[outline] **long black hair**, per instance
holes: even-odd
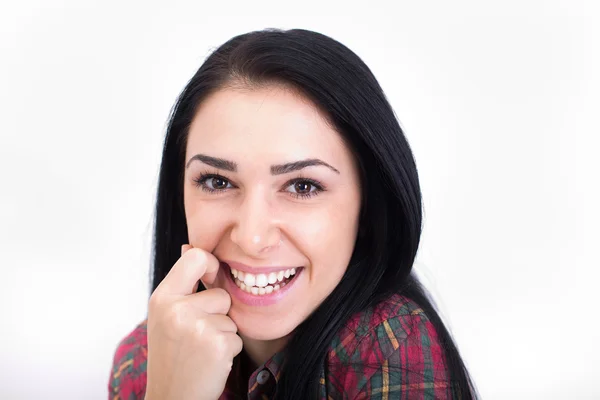
[[[152,291],[157,287],[180,256],[181,245],[188,243],[187,228],[183,204],[183,179],[185,148],[189,127],[199,105],[209,94],[226,87],[257,87],[273,84],[284,84],[299,91],[316,105],[335,130],[339,132],[355,156],[359,168],[362,191],[362,202],[357,239],[348,268],[340,283],[316,310],[297,329],[286,349],[287,356],[276,394],[281,400],[317,398],[319,368],[324,362],[328,345],[350,316],[372,306],[396,293],[402,294],[418,304],[435,327],[443,347],[451,381],[452,398],[476,399],[476,390],[450,334],[439,316],[434,303],[412,270],[422,231],[422,200],[417,170],[413,154],[392,109],[374,75],[361,59],[344,45],[325,35],[301,29],[288,30],[268,29],[239,35],[231,39],[212,52],[187,84],[172,110],[165,138],[158,185],[153,244],[153,264]]]

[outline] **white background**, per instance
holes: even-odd
[[[331,2],[230,2],[66,1],[3,1],[0,7],[0,370],[0,399],[105,399],[112,358],[117,343],[145,316],[149,284],[148,271],[155,189],[166,120],[175,98],[211,50],[238,33],[269,27],[313,29],[329,35],[350,47],[370,66],[386,92],[412,145],[420,172],[426,217],[417,269],[434,295],[484,399],[600,399],[600,356],[598,311],[600,198],[599,181],[600,40],[598,3],[591,1],[477,1]]]

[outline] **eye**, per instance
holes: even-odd
[[[307,178],[296,178],[286,183],[285,187],[287,192],[293,197],[306,199],[317,195],[326,189],[317,181]],[[228,179],[220,175],[212,173],[205,173],[194,179],[195,185],[204,191],[214,194],[218,194],[218,192],[224,192],[229,189],[235,188],[235,186],[230,183]]]
[[[286,190],[293,196],[299,198],[308,198],[314,196],[318,194],[324,190],[323,186],[318,183],[318,182],[311,179],[303,178],[299,178],[288,182],[288,188],[292,190]]]
[[[298,181],[293,185],[296,192],[296,193],[303,194],[310,193],[312,188],[315,188],[311,184],[305,181]]]
[[[204,174],[194,179],[195,184],[203,190],[210,192],[222,191],[229,188],[233,187],[229,181],[225,178],[219,175],[213,174]]]
[[[209,178],[206,182],[208,186],[212,189],[223,189],[227,188],[228,184],[228,181],[222,178],[218,177]]]

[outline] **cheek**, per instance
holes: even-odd
[[[340,281],[346,270],[353,252],[355,240],[355,236],[348,233],[350,229],[341,230],[336,234],[332,234],[325,240],[318,244],[313,254],[312,260],[314,270],[312,274],[317,281],[322,282],[327,282],[334,286]]]
[[[307,240],[305,248],[312,265],[311,277],[322,282],[327,282],[335,287],[345,272],[353,252],[358,228],[358,210],[355,204],[342,204],[336,207],[328,208],[319,219],[313,220],[305,225],[306,231],[303,237]]]
[[[207,251],[212,251],[218,245],[219,236],[225,225],[223,215],[228,215],[218,210],[209,204],[203,204],[200,202],[190,203],[185,206],[189,243],[196,247],[202,248]]]

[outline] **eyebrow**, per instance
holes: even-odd
[[[283,164],[273,165],[270,167],[271,175],[280,175],[289,173],[313,166],[324,166],[339,174],[340,172],[335,168],[322,160],[312,158],[314,159],[307,159]],[[231,161],[202,154],[196,154],[186,163],[186,170],[194,160],[196,160],[216,168],[232,172],[237,172],[237,163]]]
[[[216,168],[221,169],[232,172],[237,172],[237,164],[234,162],[219,158],[209,156],[202,154],[196,154],[188,161],[186,165],[186,170],[194,160],[197,160],[211,166]]]
[[[303,169],[307,167],[316,166],[324,166],[339,174],[340,173],[337,169],[325,162],[319,159],[308,159],[282,164],[276,165],[272,165],[270,168],[272,175],[278,175],[285,174]]]

